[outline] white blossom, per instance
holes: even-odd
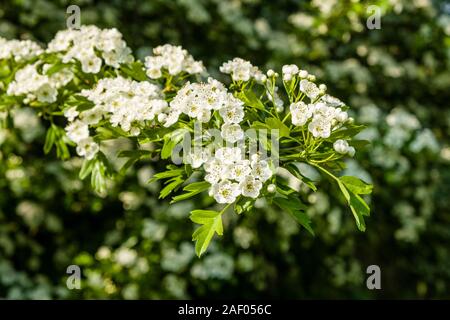
[[[43,103],[54,103],[57,99],[58,89],[65,85],[72,80],[73,76],[72,72],[66,69],[63,69],[49,76],[45,75],[45,73],[48,69],[50,65],[44,65],[42,68],[43,74],[38,73],[38,69],[39,65],[37,62],[26,66],[16,72],[14,79],[9,85],[7,89],[7,94],[14,96],[25,96],[24,103],[30,104],[29,103],[36,100]]]
[[[239,185],[242,195],[247,196],[245,197],[257,198],[259,195],[260,191],[262,188],[262,182],[256,179],[252,176],[246,176]]]
[[[230,60],[222,64],[220,68],[221,73],[230,74],[234,82],[235,81],[248,81],[252,78],[259,82],[262,82],[266,80],[266,76],[255,66],[254,66],[248,61],[244,60],[240,58],[235,58],[232,60]]]
[[[310,107],[308,105],[301,101],[297,102],[290,105],[290,109],[292,121],[292,125],[293,124],[297,126],[301,126],[305,125],[308,120],[312,117],[312,111]]]
[[[218,110],[225,123],[239,123],[244,118],[243,103],[226,90],[223,84],[216,80],[209,78],[207,83],[188,83],[178,91],[176,95],[170,104],[169,118],[164,125],[167,127],[175,123],[181,114],[186,114],[191,118],[199,120],[201,122],[207,122],[211,119],[211,111]]]
[[[299,69],[296,65],[290,64],[292,65],[285,65],[282,67],[283,81],[288,81],[292,80],[293,77],[298,74],[299,70]]]
[[[255,178],[257,178],[263,182],[267,181],[273,174],[266,160],[261,160],[259,161],[252,161],[251,164],[252,169],[252,173]]]
[[[316,117],[309,123],[308,128],[308,129],[313,135],[316,138],[320,137],[321,138],[327,138],[330,136],[331,132],[331,125],[329,121],[328,122],[326,118],[320,117]]]
[[[89,136],[89,128],[87,124],[79,120],[75,120],[75,121],[70,123],[66,128],[67,135],[70,139],[76,143],[78,143],[83,140],[88,138]]]
[[[221,136],[227,141],[233,143],[242,140],[244,137],[244,132],[241,128],[239,124],[228,123],[224,123],[226,124],[222,125],[221,132]]]
[[[239,187],[239,184],[231,182],[228,180],[224,180],[212,186],[212,194],[215,200],[219,203],[233,203],[236,199],[237,195],[238,197],[240,193]]]
[[[150,78],[155,79],[161,78],[165,69],[171,76],[184,72],[191,74],[199,74],[205,72],[205,69],[201,61],[195,61],[194,59],[186,50],[179,46],[174,46],[167,44],[154,48],[153,52],[154,56],[149,56],[145,58],[146,73]]]
[[[333,147],[335,151],[341,154],[345,154],[348,153],[349,147],[349,145],[347,141],[341,139],[334,141]]]
[[[88,160],[93,159],[96,154],[99,150],[99,145],[95,142],[94,142],[92,138],[88,137],[78,142],[76,149],[77,153],[81,156],[83,156]]]
[[[81,61],[82,71],[86,73],[98,73],[103,65],[103,61],[107,65],[117,68],[122,64],[132,62],[134,58],[131,54],[131,49],[127,47],[126,43],[122,38],[122,34],[116,29],[101,29],[95,26],[92,25],[88,26],[83,26],[79,29],[70,29],[59,31],[54,38],[48,45],[47,52],[53,53],[57,52],[62,54],[62,61],[65,63],[75,60]],[[100,56],[97,56],[97,51]]]
[[[28,40],[8,40],[4,38],[0,37],[0,60],[13,58],[16,62],[20,62],[24,61],[29,60],[37,56],[43,52],[42,48],[36,43],[32,41]]]
[[[316,84],[308,80],[304,79],[300,81],[300,89],[306,96],[312,100],[314,100],[319,96],[320,92],[320,91]]]
[[[243,181],[246,177],[250,175],[252,170],[250,166],[250,161],[248,160],[242,160],[228,166],[227,169],[227,178],[230,179],[235,180],[239,182]]]

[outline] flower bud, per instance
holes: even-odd
[[[269,184],[267,188],[267,191],[270,193],[274,193],[276,190],[276,185],[274,184]]]
[[[305,70],[300,70],[298,74],[300,78],[307,78],[308,76],[308,72]]]

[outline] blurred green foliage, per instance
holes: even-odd
[[[316,74],[329,87],[330,93],[348,102],[359,121],[369,124],[369,129],[360,134],[374,142],[348,164],[348,171],[372,182],[375,188],[371,204],[373,211],[365,233],[358,232],[337,191],[326,181],[322,181],[325,192],[307,194],[317,236],[313,238],[293,223],[288,215],[269,209],[261,202],[258,214],[246,216],[225,216],[225,237],[215,242],[203,259],[196,259],[190,237],[193,229],[186,216],[194,204],[185,202],[171,206],[157,199],[158,186],[145,184],[158,164],[149,161],[142,163],[121,180],[110,185],[107,197],[99,197],[77,176],[81,162],[77,159],[64,162],[43,155],[44,125],[31,110],[16,110],[11,119],[1,119],[2,123],[13,122],[15,130],[0,129],[0,298],[193,298],[197,297],[368,298],[450,298],[450,107],[450,27],[449,4],[444,1],[418,0],[378,0],[369,2],[381,8],[381,30],[368,30],[365,22],[371,14],[365,1],[224,0],[126,1],[10,0],[0,2],[0,35],[9,38],[30,38],[46,43],[59,30],[65,27],[66,7],[72,3],[81,6],[81,23],[118,28],[132,49],[141,57],[149,53],[151,48],[164,43],[181,44],[209,67],[212,74],[218,77],[217,68],[226,59],[240,56],[262,66],[271,67],[291,62]],[[382,290],[369,291],[366,287],[366,267],[372,264],[380,265],[382,275]],[[66,268],[72,264],[80,265],[83,275],[82,290],[68,290]],[[117,146],[110,146],[112,156]]]

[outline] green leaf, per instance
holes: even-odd
[[[246,104],[251,107],[261,110],[265,110],[265,107],[261,100],[258,98],[252,90],[246,90],[240,93],[239,93],[238,97]]]
[[[253,121],[251,125],[251,128],[258,129],[268,129],[268,128],[267,124],[257,121]]]
[[[207,249],[211,240],[215,233],[222,237],[223,233],[223,227],[222,223],[221,212],[212,211],[208,210],[195,210],[191,212],[190,219],[195,223],[203,225],[195,230],[192,236],[192,240],[196,242],[195,248],[196,254],[200,257]]]
[[[96,161],[96,158],[90,160],[84,159],[84,160],[83,164],[79,173],[79,178],[82,180],[86,178],[92,171]]]
[[[168,180],[167,184],[168,183],[160,192],[159,198],[161,199],[165,198],[182,184],[186,181],[185,180],[182,176],[178,176]]]
[[[338,179],[347,187],[348,191],[349,190],[356,194],[369,194],[372,192],[373,186],[367,183],[356,177],[350,176],[343,176]]]
[[[355,191],[361,194],[366,194],[371,192],[372,186],[367,184],[363,182],[357,178],[344,176],[340,178],[337,177],[327,170],[320,166],[312,164],[316,167],[328,175],[336,181],[350,208],[355,219],[357,226],[360,231],[365,231],[365,225],[364,216],[370,216],[370,208],[362,198]]]
[[[171,203],[173,203],[184,200],[188,199],[202,192],[207,190],[210,186],[210,183],[209,183],[205,181],[201,181],[203,182],[198,182],[192,183],[184,187],[183,190],[188,192],[178,196],[173,197]]]
[[[171,157],[172,153],[172,152],[175,147],[184,137],[187,132],[185,129],[178,129],[164,136],[164,142],[163,146],[161,150],[161,158],[163,159],[167,159]]]
[[[143,66],[142,62],[138,61],[126,65],[122,65],[120,69],[124,73],[133,79],[139,81],[146,81],[148,77],[147,76],[144,70],[144,66]]]
[[[70,156],[69,150],[66,144],[65,139],[66,138],[64,129],[54,124],[47,130],[46,139],[44,145],[44,153],[47,154],[51,151],[52,147],[55,146],[56,150],[57,157],[61,159],[68,159]]]
[[[84,111],[90,109],[95,106],[95,104],[84,96],[77,94],[75,94],[68,97],[64,104],[67,107],[72,107],[76,106],[77,107],[77,111]]]
[[[347,201],[350,207],[355,219],[357,226],[360,231],[365,231],[366,227],[365,226],[364,216],[370,216],[370,209],[368,206],[360,196],[355,194],[346,188],[344,184],[338,180],[337,181],[342,193]]]
[[[124,175],[129,168],[135,163],[141,159],[144,158],[151,158],[153,155],[154,151],[148,150],[139,149],[137,150],[123,150],[118,153],[118,157],[121,158],[129,158],[122,166],[119,171],[119,175]]]
[[[311,222],[309,216],[302,210],[306,210],[307,206],[302,203],[297,197],[291,196],[288,199],[279,197],[273,198],[273,203],[282,209],[287,212],[301,225],[312,235],[314,236],[314,232],[311,226]]]
[[[52,66],[46,71],[46,75],[49,76],[50,76],[60,71],[65,68],[66,68],[70,66],[70,64],[66,64],[61,62],[58,62]]]
[[[56,133],[53,125],[47,130],[46,137],[44,147],[44,153],[47,154],[51,151],[51,149],[55,142],[56,138]]]
[[[312,180],[305,176],[301,173],[299,168],[293,163],[288,163],[290,164],[286,165],[286,169],[293,175],[299,179],[303,182],[310,188],[314,191],[317,191],[317,188]]]
[[[349,139],[351,138],[367,127],[364,125],[349,125],[349,127],[332,132],[329,138],[325,140],[332,141],[334,141],[338,139]]]
[[[171,132],[172,132],[173,128],[169,128],[161,127],[162,128],[157,128],[145,129],[141,130],[141,135],[137,138],[139,138],[139,142],[141,145],[147,143],[151,142],[160,141],[164,138],[164,136]]]
[[[288,127],[279,119],[275,118],[267,118],[265,122],[266,122],[267,125],[269,130],[272,129],[278,129],[279,131],[279,137],[287,137],[290,135],[290,131]]]
[[[170,178],[182,175],[186,172],[185,171],[183,168],[179,168],[173,165],[170,165],[166,167],[167,171],[161,172],[154,175],[148,182],[149,183],[163,179]]]
[[[106,168],[104,164],[100,161],[96,160],[92,168],[91,175],[91,184],[95,191],[99,193],[104,193],[106,190],[107,183],[106,172]]]

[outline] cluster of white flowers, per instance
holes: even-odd
[[[259,82],[263,82],[267,79],[266,75],[261,72],[258,67],[254,66],[248,61],[244,60],[240,58],[235,58],[227,62],[223,63],[220,69],[221,73],[230,74],[234,82],[235,81],[248,81],[252,78]]]
[[[18,62],[29,60],[43,52],[42,48],[36,43],[32,41],[28,40],[8,40],[0,37],[0,59],[7,59],[14,58],[15,61]]]
[[[209,159],[203,166],[206,172],[205,180],[211,184],[210,193],[218,203],[233,203],[239,195],[256,199],[259,195],[264,183],[273,175],[272,171],[269,166],[268,162],[260,159],[257,155],[253,155],[250,160],[244,159],[240,148],[234,147],[223,147],[216,150],[214,156]]]
[[[341,154],[347,154],[352,157],[353,157],[355,153],[355,149],[353,146],[349,146],[348,142],[345,140],[339,139],[334,142],[333,147],[335,151]]]
[[[310,74],[305,70],[299,69],[297,65],[292,64],[290,65],[285,65],[282,67],[283,81],[288,81],[292,80],[296,76],[299,78],[304,80],[303,83],[302,81],[304,89],[310,86],[313,90],[318,92],[319,88],[312,82],[316,80],[316,78],[314,75]],[[272,71],[271,73],[277,74]]]
[[[167,70],[168,73],[173,76],[183,72],[193,75],[203,73],[205,69],[201,61],[195,61],[193,57],[184,49],[180,46],[176,46],[165,44],[166,45],[159,46],[153,49],[154,56],[149,56],[145,58],[145,64],[148,76],[153,79],[159,79],[163,74],[163,70]]]
[[[210,121],[212,112],[217,110],[222,118],[225,124],[229,124],[225,129],[227,137],[237,136],[241,135],[237,131],[235,126],[231,126],[230,124],[237,124],[243,120],[244,116],[244,111],[243,102],[229,93],[223,84],[216,80],[209,78],[207,83],[188,83],[182,88],[178,92],[170,104],[170,111],[165,121],[164,126],[168,127],[177,122],[180,115],[185,114],[192,118],[204,123]]]
[[[45,103],[54,103],[57,99],[58,89],[71,81],[73,77],[73,73],[67,68],[58,71],[49,76],[45,75],[51,65],[46,64],[42,66],[42,75],[38,71],[38,63],[28,65],[16,72],[15,79],[9,85],[7,91],[7,95],[18,96],[26,96],[23,102],[27,104],[36,100]]]
[[[285,65],[282,67],[283,81],[288,81],[292,80],[293,77],[298,74],[300,70],[299,70],[298,66],[291,64],[293,65]]]
[[[74,107],[67,109],[64,114],[70,122],[66,129],[68,137],[77,144],[77,150],[78,154],[87,158],[93,158],[98,149],[98,145],[89,136],[89,126],[98,124],[103,119],[108,120],[111,125],[115,127],[119,125],[122,130],[132,135],[138,135],[142,126],[148,121],[156,121],[159,115],[164,113],[168,108],[167,102],[162,98],[162,94],[159,87],[146,81],[142,82],[138,82],[120,77],[101,79],[93,89],[81,91],[81,95],[93,102],[96,105],[90,109],[80,112]]]
[[[132,62],[134,58],[131,53],[131,49],[127,47],[126,43],[122,38],[122,34],[116,29],[100,29],[95,26],[81,26],[80,30],[71,29],[60,31],[56,34],[55,38],[48,44],[47,52],[64,52],[62,60],[65,64],[74,59],[80,61],[83,73],[98,73],[102,66],[102,57],[106,65],[118,68],[120,64]],[[101,58],[97,56],[96,52],[100,52]]]
[[[320,100],[318,103],[307,104],[301,101],[290,104],[290,110],[293,124],[297,126],[304,126],[309,120],[308,129],[315,138],[328,138],[333,130],[339,127],[348,120],[348,114],[339,107],[334,107],[335,104],[327,102],[325,101],[333,101],[338,99],[327,96],[323,96],[328,98],[324,100]]]
[[[186,157],[185,162],[190,164],[195,168],[203,167],[206,173],[205,180],[211,184],[210,193],[218,203],[233,203],[239,195],[247,197],[258,198],[264,182],[272,176],[272,172],[267,161],[261,160],[259,156],[252,156],[250,161],[245,158],[239,147],[221,147],[212,154],[211,150],[208,146],[199,150],[195,150]],[[217,111],[218,123],[221,127],[221,136],[228,143],[235,143],[244,140],[244,132],[240,125],[244,117],[244,109],[243,102],[228,92],[224,85],[216,80],[209,78],[207,83],[187,83],[177,94],[170,104],[170,111],[165,123],[168,127],[175,122],[182,113],[201,122],[207,122],[211,120],[212,112]]]

